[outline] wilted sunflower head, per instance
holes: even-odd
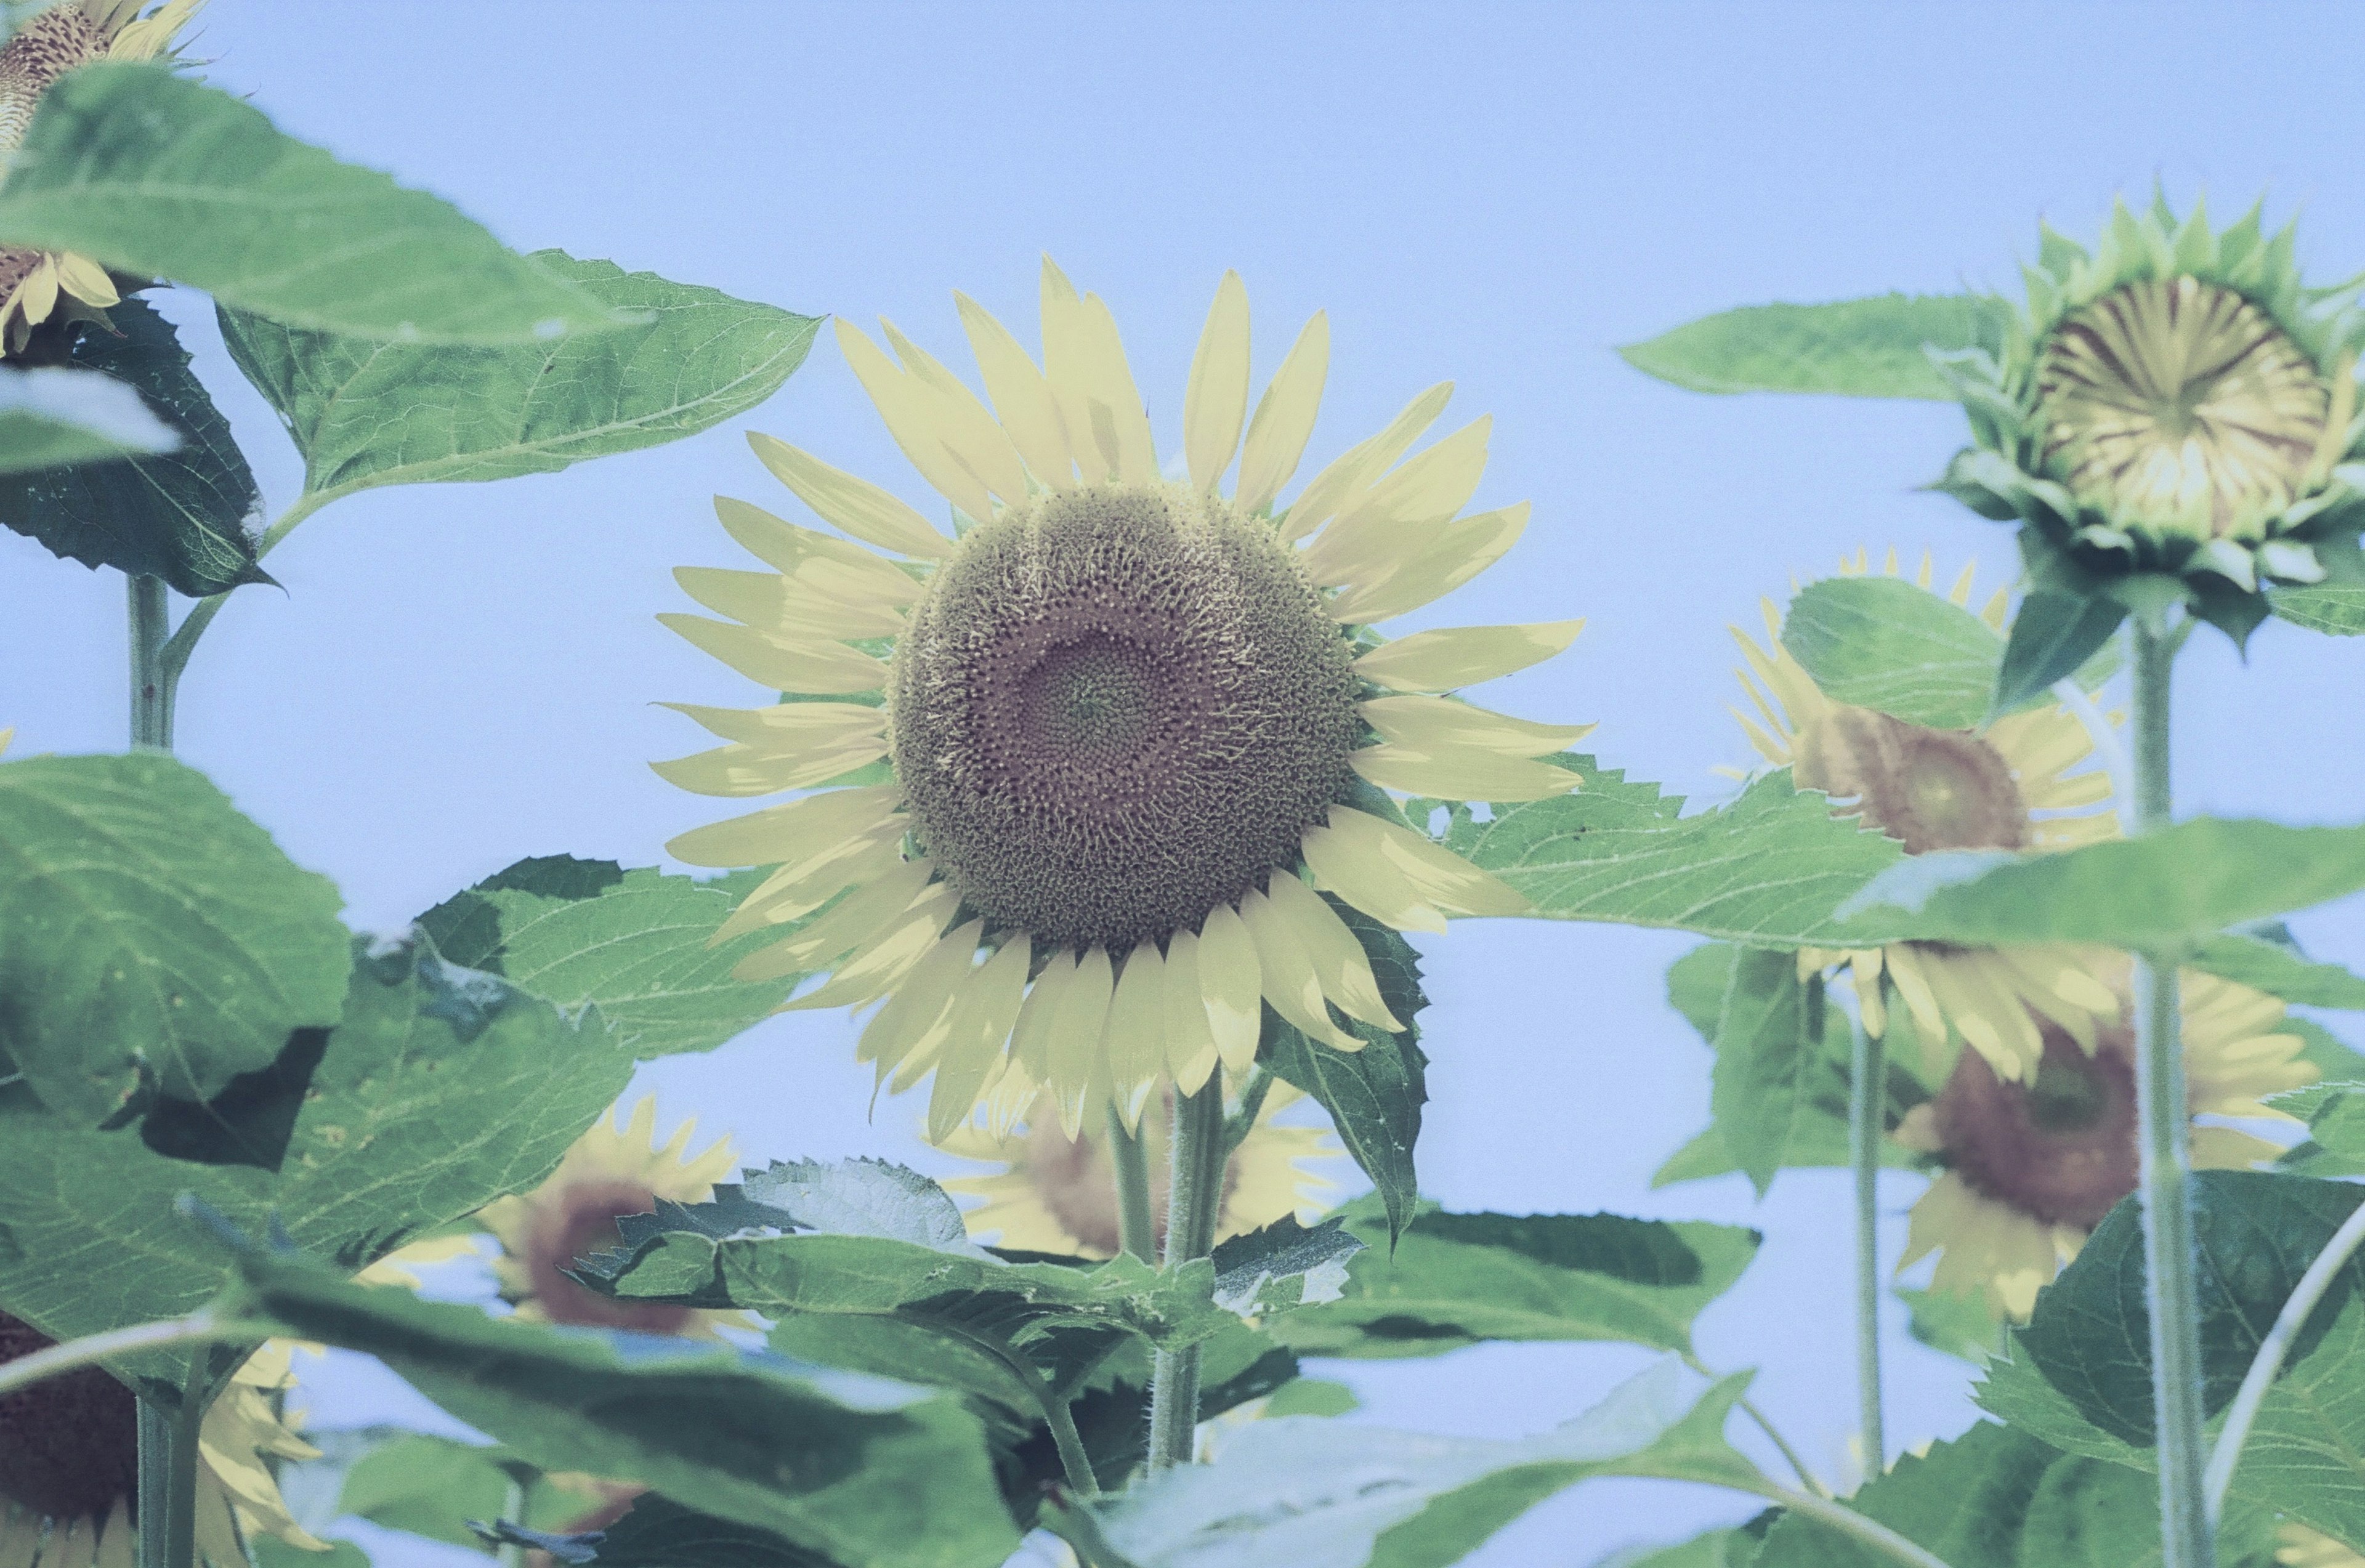
[[[2181,219],[2160,199],[2140,215],[2121,205],[2092,252],[2048,230],[1998,357],[1976,350],[1945,358],[1970,415],[1976,445],[1956,458],[1942,486],[1989,516],[2033,523],[2044,547],[2086,573],[2206,575],[2212,591],[2253,593],[2265,582],[2311,582],[2325,575],[2318,545],[2350,547],[2365,505],[2345,464],[2360,454],[2355,368],[2365,329],[2355,286],[2308,288],[2295,266],[2292,229],[2264,235],[2257,208],[2224,231],[2212,229],[2202,203]]]
[[[887,492],[765,437],[757,455],[844,540],[722,499],[723,524],[773,571],[679,570],[682,587],[730,621],[666,616],[686,638],[790,700],[754,710],[682,709],[730,745],[656,767],[684,789],[733,797],[821,788],[822,793],[683,835],[668,847],[691,864],[780,868],[740,905],[725,934],[778,928],[784,938],[741,965],[744,978],[831,973],[793,1007],[880,1002],[859,1049],[898,1090],[934,1071],[930,1136],[946,1138],[982,1103],[1004,1128],[1048,1090],[1070,1141],[1104,1102],[1132,1123],[1161,1081],[1195,1092],[1220,1068],[1237,1082],[1253,1063],[1264,1003],[1314,1041],[1359,1050],[1358,1026],[1401,1030],[1364,945],[1373,924],[1442,932],[1448,915],[1522,913],[1523,899],[1410,826],[1390,793],[1495,801],[1538,800],[1578,786],[1554,755],[1586,732],[1491,714],[1448,693],[1539,662],[1568,645],[1578,622],[1425,632],[1389,643],[1367,628],[1439,599],[1501,556],[1525,526],[1526,506],[1462,516],[1484,473],[1490,423],[1484,418],[1407,458],[1451,391],[1435,386],[1280,506],[1309,437],[1328,370],[1328,324],[1317,315],[1250,411],[1249,304],[1236,274],[1219,286],[1182,401],[1184,478],[1166,475],[1109,309],[1045,261],[1042,366],[973,301],[958,300],[986,397],[888,325],[894,358],[842,321],[837,341],[901,447],[954,514],[953,538]]]

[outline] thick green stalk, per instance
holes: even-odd
[[[1878,1316],[1883,1296],[1877,1242],[1877,1175],[1881,1161],[1881,1141],[1885,1134],[1886,1066],[1883,1044],[1858,1018],[1853,1021],[1850,1123],[1850,1162],[1854,1181],[1856,1341],[1860,1409],[1860,1432],[1868,1478],[1885,1474],[1886,1455]]]
[[[2176,951],[2146,950],[2135,954],[2135,995],[2141,1197],[2160,1483],[2165,1568],[2214,1568],[2214,1541],[2207,1511],[2197,1266],[2192,1213],[2189,1103],[2181,1054]],[[2133,793],[2130,830],[2138,834],[2166,827],[2170,818],[2169,752],[2170,669],[2177,644],[2171,633],[2153,617],[2138,614],[2129,623],[2133,680]]]
[[[1121,1249],[1147,1262],[1158,1261],[1147,1155],[1142,1139],[1128,1131],[1113,1103],[1106,1115],[1106,1137],[1114,1173]]]
[[[172,749],[172,681],[166,671],[163,654],[169,632],[168,590],[161,578],[148,575],[128,576],[129,692],[129,738],[133,749]]]
[[[1222,1187],[1224,1116],[1220,1071],[1196,1093],[1176,1098],[1171,1141],[1171,1174],[1163,1267],[1171,1270],[1210,1254]],[[1154,1361],[1149,1462],[1152,1473],[1192,1461],[1198,1411],[1201,1354],[1198,1346],[1158,1353]]]
[[[196,1562],[195,1522],[199,1438],[205,1402],[193,1390],[170,1408],[144,1395],[138,1400],[138,1568],[193,1568]]]

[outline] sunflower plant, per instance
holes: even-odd
[[[521,1562],[965,1568],[1050,1558],[1105,1568],[1451,1563],[1541,1497],[1595,1476],[1670,1479],[1757,1499],[1754,1520],[1625,1562],[2002,1568],[2074,1562],[2347,1563],[2365,1551],[2361,1238],[2365,1069],[2314,1014],[2365,1005],[2365,980],[2297,951],[2277,917],[2365,886],[2365,830],[2169,816],[2167,669],[2194,623],[2354,631],[2357,319],[2351,291],[2304,283],[2290,232],[2123,211],[2091,249],[2046,233],[2020,297],[1758,308],[1680,329],[1628,357],[1685,385],[1953,398],[1970,425],[1939,487],[2020,530],[2021,571],[1995,588],[1864,554],[1761,606],[1742,654],[1730,798],[1699,809],[1588,751],[1581,702],[1514,717],[1476,689],[1567,650],[1583,622],[1405,629],[1568,509],[1482,504],[1492,420],[1444,425],[1447,383],[1351,444],[1317,432],[1325,392],[1357,375],[1365,325],[1313,316],[1275,356],[1252,334],[1247,280],[1224,274],[1205,319],[1131,325],[1197,336],[1180,387],[1138,386],[1112,306],[1042,260],[1037,320],[1009,324],[958,294],[958,367],[889,322],[830,334],[910,467],[860,476],[765,431],[715,515],[744,557],[686,562],[651,613],[752,685],[741,706],[674,706],[717,743],[653,766],[689,796],[648,830],[681,870],[543,852],[514,859],[389,934],[348,932],[339,895],[172,752],[175,689],[198,638],[294,526],[360,488],[542,472],[736,420],[798,368],[822,321],[553,250],[521,255],[441,201],[285,137],[263,110],[205,84],[196,0],[27,6],[0,52],[0,519],[70,562],[124,574],[132,629],[126,753],[61,757],[1,727],[0,1036],[0,1568],[236,1568],[365,1557],[342,1520]],[[1750,1227],[1597,1213],[1455,1213],[1421,1195],[1428,1053],[1467,1047],[1422,991],[1421,944],[1477,941],[1505,918],[1643,925],[1706,937],[1668,971],[1669,1002],[1711,1049],[1710,1125],[1662,1167],[1661,1183],[1844,1168],[1856,1267],[1799,1321],[1855,1325],[1858,1446],[1819,1465],[1694,1337],[1761,1244]],[[881,1158],[801,1159],[755,1115],[708,1141],[628,1090],[641,1063],[718,1048],[782,1011],[842,1010],[881,1108],[931,1144],[944,1180]],[[1631,1344],[1659,1358],[1595,1408],[1525,1439],[1451,1439],[1352,1419],[1359,1363],[1540,1341]],[[233,358],[301,449],[304,487],[266,521],[247,465],[151,291],[210,294]],[[1978,1362],[1983,1421],[1946,1442],[1893,1441],[1884,1421],[1882,1310],[1896,1291],[1922,1339]],[[299,1346],[372,1354],[484,1440],[339,1425],[298,1387]],[[1879,1247],[1880,1170],[1922,1182],[1900,1257]],[[255,204],[336,221],[245,226]]]

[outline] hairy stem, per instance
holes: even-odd
[[[1836,1501],[1785,1488],[1767,1482],[1759,1493],[1798,1514],[1815,1520],[1912,1568],[1948,1568],[1943,1560],[1893,1530]]]
[[[193,1390],[172,1406],[143,1394],[137,1402],[138,1437],[138,1568],[193,1568],[196,1561],[195,1524],[197,1462],[204,1402]]]
[[[1155,1223],[1152,1210],[1148,1160],[1143,1141],[1126,1129],[1114,1103],[1106,1114],[1106,1133],[1116,1193],[1120,1246],[1124,1251],[1148,1262],[1157,1262]]]
[[[1849,1144],[1854,1189],[1856,1343],[1861,1439],[1869,1477],[1885,1474],[1886,1455],[1878,1316],[1883,1296],[1877,1242],[1877,1177],[1885,1132],[1886,1064],[1882,1040],[1869,1033],[1859,1017],[1853,1019]]]
[[[1222,1075],[1218,1071],[1195,1094],[1176,1096],[1172,1124],[1169,1201],[1163,1266],[1171,1271],[1211,1253],[1224,1168]],[[1194,1346],[1157,1354],[1154,1363],[1150,1425],[1149,1468],[1154,1472],[1191,1462],[1198,1412],[1201,1351]]]
[[[129,697],[129,740],[133,749],[171,750],[173,738],[172,681],[165,670],[163,654],[169,625],[167,589],[161,577],[136,573],[128,577]]]

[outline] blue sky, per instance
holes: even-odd
[[[2315,64],[2360,18],[2356,6],[1035,6],[213,0],[197,52],[293,132],[449,196],[521,249],[552,245],[810,312],[889,318],[948,364],[968,364],[949,291],[966,289],[1031,342],[1039,252],[1112,303],[1167,450],[1193,343],[1224,268],[1249,285],[1261,377],[1316,308],[1330,312],[1331,389],[1308,461],[1336,454],[1436,379],[1456,380],[1455,414],[1494,414],[1493,463],[1474,506],[1536,503],[1528,536],[1506,565],[1404,626],[1589,617],[1571,655],[1496,688],[1495,705],[1540,720],[1594,722],[1603,762],[1704,801],[1728,789],[1709,769],[1743,759],[1727,626],[1862,544],[2009,572],[2009,533],[1918,489],[1963,437],[1951,407],[1695,397],[1632,373],[1610,349],[1734,303],[2010,285],[2042,218],[2089,233],[2115,195],[2208,193],[2227,216],[2264,193],[2272,217],[2303,216],[2302,256],[2326,280],[2365,268],[2365,205],[2355,200],[2354,104]],[[270,560],[287,592],[245,589],[202,646],[182,697],[181,745],[304,862],[337,878],[357,926],[392,926],[521,855],[566,852],[645,865],[712,805],[665,787],[644,765],[704,744],[657,700],[745,703],[745,684],[656,626],[676,564],[743,565],[712,518],[712,493],[783,503],[738,432],[761,428],[920,500],[922,492],[824,335],[806,369],[747,420],[672,446],[523,481],[362,494],[320,513]],[[1769,1240],[1751,1276],[1701,1323],[1701,1354],[1719,1368],[1762,1366],[1757,1394],[1819,1465],[1836,1465],[1851,1427],[1843,1178],[1788,1174],[1763,1205],[1736,1180],[1651,1193],[1648,1172],[1706,1120],[1708,1054],[1664,1004],[1660,972],[1688,943],[1671,935],[1524,923],[1463,925],[1428,949],[1433,1100],[1420,1151],[1426,1188],[1455,1207],[1647,1214],[1762,1225]],[[2243,663],[2210,632],[2180,666],[2179,809],[2354,821],[2365,737],[2365,642],[2336,644],[2270,623]],[[645,1084],[757,1157],[880,1153],[922,1159],[909,1103],[868,1103],[846,1019],[778,1019],[712,1056],[656,1063]],[[0,719],[30,751],[115,749],[123,744],[122,587],[0,534]],[[1370,1418],[1425,1428],[1508,1435],[1571,1417],[1642,1359],[1615,1347],[1485,1347],[1445,1360],[1353,1369]],[[1574,1491],[1509,1529],[1474,1562],[1570,1563],[1754,1511],[1744,1500],[1641,1483]],[[202,299],[169,299],[278,508],[298,488],[293,452],[220,351]],[[1971,1419],[1960,1369],[1898,1333],[1891,1356],[1893,1439],[1950,1434]],[[344,1367],[316,1378],[318,1419],[345,1425],[398,1408],[388,1379]],[[2352,902],[2296,923],[2325,956],[2365,957],[2365,909]],[[1884,1188],[1893,1256],[1916,1181]]]

